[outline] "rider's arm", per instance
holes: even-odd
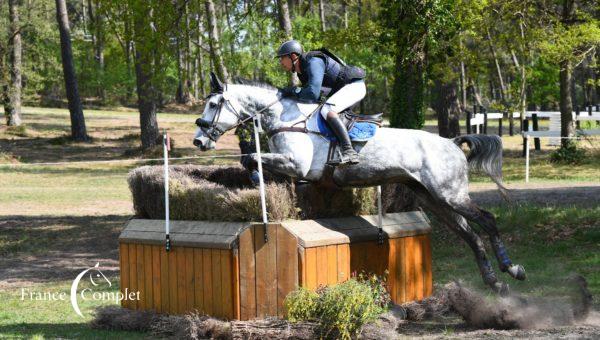
[[[325,62],[321,58],[317,57],[309,58],[308,65],[308,69],[304,70],[308,75],[308,82],[301,90],[297,95],[299,99],[305,101],[316,102],[319,100],[321,93],[321,88],[325,71]]]

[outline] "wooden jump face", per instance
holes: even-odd
[[[172,221],[171,230],[172,250],[166,253],[164,245],[163,220],[131,220],[120,236],[121,291],[140,291],[138,301],[123,301],[123,307],[140,310],[155,310],[161,313],[179,314],[195,310],[216,317],[246,320],[258,317],[284,316],[283,302],[288,293],[300,286],[312,289],[345,281],[354,273],[366,272],[382,275],[387,271],[387,286],[393,301],[398,304],[430,296],[432,292],[430,229],[427,218],[420,212],[386,214],[383,221],[384,241],[380,246],[377,241],[376,216],[271,223],[267,227],[269,242],[264,242],[264,224],[186,221]]]

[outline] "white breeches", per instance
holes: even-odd
[[[321,110],[321,114],[323,118],[327,119],[327,114],[332,111],[338,113],[348,108],[361,101],[366,96],[366,86],[364,80],[359,80],[346,85],[327,99]]]

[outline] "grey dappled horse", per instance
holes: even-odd
[[[503,194],[505,193],[501,183],[502,144],[499,136],[469,135],[448,139],[420,130],[385,128],[379,128],[374,137],[367,142],[355,143],[360,159],[360,164],[336,167],[331,177],[335,184],[341,187],[365,187],[393,183],[401,183],[409,187],[438,219],[465,240],[474,252],[484,282],[498,292],[503,293],[508,292],[508,285],[499,282],[488,258],[481,238],[472,230],[467,221],[476,223],[488,234],[501,271],[508,272],[514,279],[525,280],[524,267],[512,263],[499,236],[494,216],[471,202],[468,191],[468,167],[485,171],[496,183]],[[271,152],[262,154],[263,167],[269,171],[313,182],[319,182],[325,172],[328,150],[331,143],[318,133],[317,120],[318,114],[311,114],[317,109],[317,104],[302,103],[292,99],[280,97],[276,88],[263,84],[223,84],[211,73],[212,94],[208,97],[202,117],[196,121],[198,128],[193,143],[202,150],[213,149],[219,137],[227,131],[252,120],[258,113],[262,127],[269,136],[269,148]],[[466,142],[471,151],[467,159],[459,146]],[[256,153],[251,158],[256,162]]]

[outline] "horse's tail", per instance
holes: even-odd
[[[465,135],[454,138],[453,142],[460,147],[463,143],[467,143],[470,149],[467,159],[470,169],[484,171],[496,184],[501,194],[506,201],[510,202],[507,188],[502,183],[502,141],[500,137],[495,135],[489,135],[474,134],[470,135]]]

